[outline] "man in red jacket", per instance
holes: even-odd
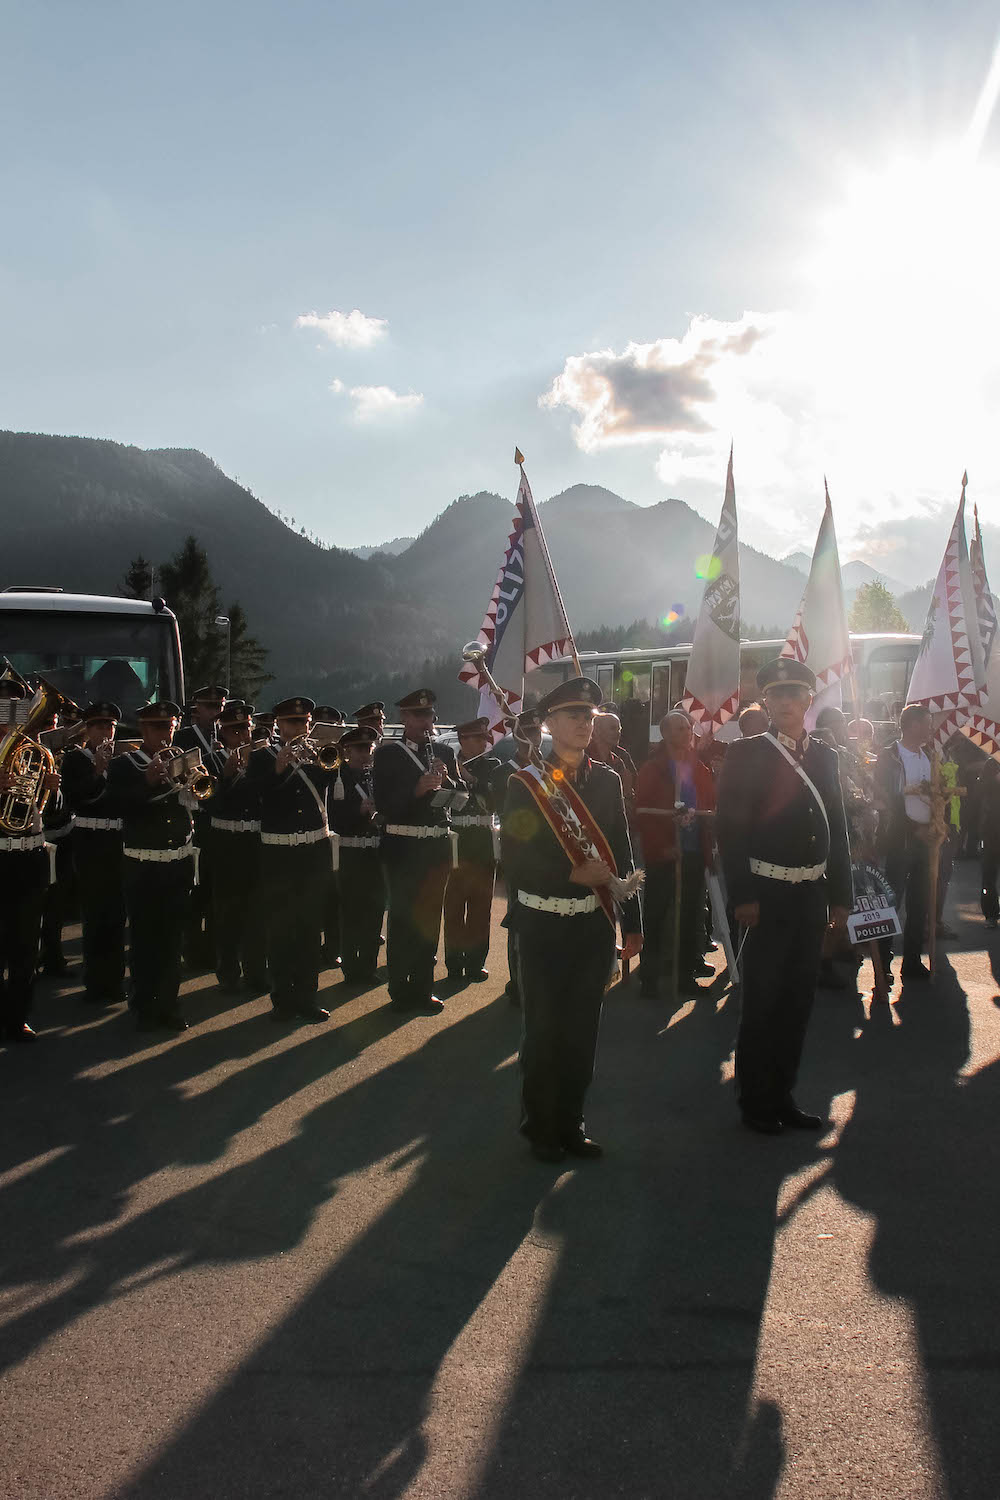
[[[713,775],[694,753],[692,723],[685,712],[674,709],[660,721],[661,743],[639,769],[636,787],[636,814],[646,870],[644,905],[645,942],[640,963],[640,989],[642,996],[655,997],[664,960],[664,936],[672,927],[678,869],[681,879],[679,978],[681,993],[697,994],[696,974],[703,971],[705,887],[705,869],[711,857],[710,819],[694,815],[715,809]]]

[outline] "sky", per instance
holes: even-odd
[[[515,497],[514,444],[521,445],[537,500],[579,483],[602,484],[640,505],[676,496],[716,519],[732,442],[742,537],[776,556],[813,544],[828,478],[843,556],[862,555],[908,582],[935,573],[965,468],[984,521],[1000,520],[1000,463],[995,416],[1000,384],[1000,131],[994,116],[1000,6],[939,7],[920,0],[681,5],[641,0],[468,4],[262,0],[1,1],[0,122],[6,147],[0,159],[0,427],[203,450],[266,503],[326,540],[348,547],[419,533],[455,496],[487,489]]]

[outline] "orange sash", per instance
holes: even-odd
[[[559,797],[565,800],[570,813],[569,819],[555,806],[542,774],[533,764],[515,773],[515,778],[526,787],[573,867],[577,868],[591,859],[601,859],[617,875],[616,860],[606,837],[568,778],[556,782]],[[617,927],[617,919],[613,900],[607,887],[593,889],[601,908],[615,931]],[[578,842],[575,834],[580,830],[586,838]]]

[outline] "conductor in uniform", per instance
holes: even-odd
[[[533,765],[513,773],[508,782],[502,829],[502,865],[509,892],[516,892],[517,958],[523,1014],[520,1060],[522,1125],[536,1159],[558,1162],[568,1153],[581,1159],[601,1156],[602,1148],[586,1135],[583,1112],[584,1096],[592,1078],[603,999],[615,956],[617,911],[609,893],[612,877],[630,878],[633,864],[620,777],[609,768],[589,758],[587,751],[602,690],[591,678],[577,677],[552,690],[537,706],[553,740],[548,760],[552,778],[570,812],[566,815],[545,794]],[[635,957],[643,946],[638,896],[630,895],[620,913],[624,956]],[[572,836],[578,830],[586,853]]]
[[[489,719],[478,718],[455,727],[459,743],[459,770],[469,794],[469,801],[461,812],[452,812],[452,825],[458,836],[458,861],[448,880],[444,906],[444,936],[445,958],[449,979],[482,982],[490,977],[485,966],[488,953],[496,863],[494,848],[492,776],[499,770],[500,760],[487,754]]]
[[[810,668],[792,659],[780,658],[762,667],[756,678],[770,727],[765,731],[730,744],[718,785],[717,834],[729,898],[738,924],[748,930],[743,952],[741,1012],[736,1047],[736,1095],[745,1126],[764,1134],[780,1134],[785,1128],[818,1129],[823,1119],[800,1109],[794,1095],[802,1048],[816,988],[824,934],[829,924],[843,930],[853,901],[850,854],[836,752],[805,731],[805,718],[817,684]]]
[[[442,1011],[444,1003],[433,994],[433,976],[446,884],[452,867],[449,804],[460,783],[453,749],[433,737],[435,693],[422,687],[397,702],[403,731],[401,739],[384,739],[375,752],[373,784],[375,805],[383,823],[382,854],[388,897],[387,955],[389,995],[394,1009],[432,1014]]]
[[[385,890],[379,851],[380,837],[373,794],[373,754],[378,735],[374,728],[352,725],[339,740],[341,764],[335,774],[328,795],[329,820],[334,839],[340,891],[342,969],[345,982],[355,984],[374,984],[385,908]]]

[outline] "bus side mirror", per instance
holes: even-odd
[[[166,607],[165,600],[161,597],[156,597],[151,601],[152,607],[155,613],[161,613]]]

